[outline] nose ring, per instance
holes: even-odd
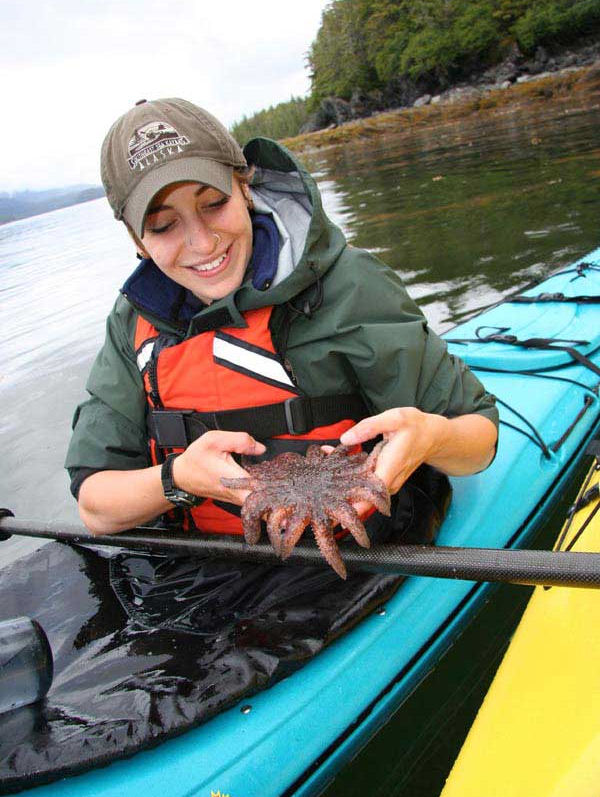
[[[218,247],[222,240],[220,235],[216,233],[213,232],[212,235],[216,239],[215,248]],[[193,240],[191,235],[189,238],[189,246],[192,247],[193,245]]]

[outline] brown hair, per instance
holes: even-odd
[[[255,171],[255,166],[252,164],[240,167],[234,167],[233,172],[234,176],[238,179],[238,181],[248,185],[251,181]]]

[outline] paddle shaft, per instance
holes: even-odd
[[[391,574],[427,576],[474,581],[485,581],[530,585],[563,586],[600,588],[600,553],[564,552],[529,550],[516,550],[387,544],[378,545],[371,549],[364,549],[352,544],[342,545],[342,555],[348,570]],[[0,518],[0,539],[7,539],[12,535],[52,539],[69,543],[99,546],[112,546],[155,553],[232,557],[247,561],[282,564],[269,543],[260,542],[252,546],[247,545],[242,538],[225,535],[177,536],[152,528],[141,527],[117,534],[93,536],[84,527],[73,524],[19,520],[12,517]],[[326,564],[315,545],[300,542],[288,560],[295,564],[319,566]]]

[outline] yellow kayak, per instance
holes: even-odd
[[[575,797],[598,797],[600,790],[600,592],[594,589],[554,587],[549,589],[537,586],[501,665],[451,772],[441,797]],[[556,548],[563,550],[600,551],[600,469],[596,462],[585,479],[578,498],[557,541]]]

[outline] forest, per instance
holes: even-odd
[[[414,95],[426,91],[439,91],[483,72],[516,51],[522,58],[533,57],[540,47],[551,52],[575,46],[600,32],[600,0],[334,0],[324,10],[317,36],[308,49],[307,60],[311,78],[311,92],[305,100],[297,98],[260,112],[235,124],[231,131],[243,143],[256,134],[277,138],[294,135],[327,98],[334,97],[349,100],[354,96],[376,92],[394,94],[394,86],[412,87]]]

